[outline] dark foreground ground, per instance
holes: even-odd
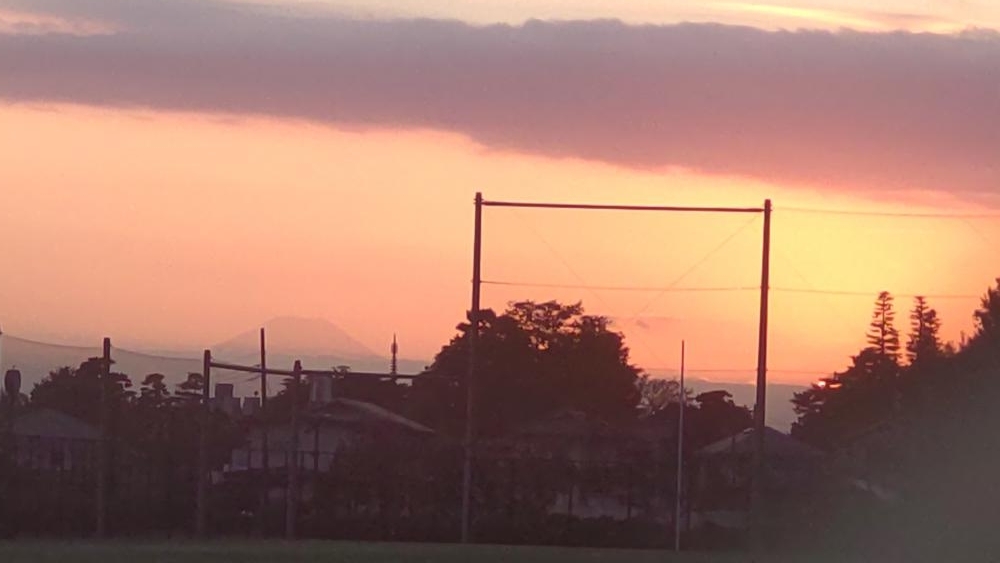
[[[569,548],[445,545],[429,544],[391,544],[323,542],[298,542],[294,543],[225,541],[200,543],[180,541],[172,543],[120,542],[98,543],[19,541],[0,544],[0,560],[4,563],[105,563],[131,562],[152,563],[206,563],[211,562],[270,563],[318,562],[381,563],[496,563],[500,562],[535,563],[605,562],[654,563],[735,563],[752,561],[747,555],[718,553],[684,553],[679,555],[662,551],[575,549]]]

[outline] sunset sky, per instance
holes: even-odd
[[[770,367],[773,381],[806,382],[843,366],[861,346],[875,296],[882,288],[896,292],[901,326],[913,294],[925,294],[942,315],[947,339],[972,329],[971,312],[1000,269],[1000,3],[988,1],[882,2],[877,12],[861,0],[771,3],[631,0],[330,1],[250,3],[224,0],[0,0],[0,327],[7,333],[59,343],[92,345],[105,335],[134,348],[200,349],[280,315],[329,318],[372,349],[383,350],[398,332],[404,356],[430,360],[469,306],[473,196],[479,190],[489,199],[673,205],[759,206],[766,197],[774,201]],[[680,339],[687,339],[691,367],[711,379],[749,381],[755,359],[761,228],[760,217],[490,209],[486,210],[484,279],[492,281],[589,288],[486,285],[484,304],[500,309],[510,299],[582,299],[589,312],[614,317],[641,367],[673,368]]]

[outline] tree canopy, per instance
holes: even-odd
[[[941,355],[943,351],[939,335],[940,323],[936,310],[928,305],[925,296],[916,296],[910,315],[910,331],[906,348],[907,361],[912,365],[919,364],[933,360]]]
[[[631,363],[623,335],[612,330],[609,318],[584,314],[582,303],[564,305],[554,301],[543,302],[522,301],[512,303],[501,315],[486,309],[480,315],[478,379],[476,383],[479,430],[488,433],[497,433],[560,408],[576,409],[600,418],[613,419],[634,414],[640,395],[636,385],[641,370]],[[465,322],[457,326],[458,333],[437,355],[426,373],[464,379],[468,370],[471,323]],[[454,408],[462,406],[454,400],[442,402]],[[460,420],[464,413],[454,412]]]
[[[977,332],[959,348],[950,343],[943,343],[939,335],[941,323],[936,311],[923,296],[916,297],[909,315],[910,327],[905,348],[907,364],[901,365],[899,359],[899,335],[894,323],[893,298],[888,292],[881,292],[876,300],[866,338],[867,346],[854,356],[848,368],[816,383],[794,396],[793,405],[799,420],[793,425],[793,434],[817,445],[831,447],[847,442],[866,429],[901,416],[924,416],[929,409],[938,409],[968,393],[967,374],[995,367],[1000,347],[1000,278],[995,287],[988,288],[973,314]]]
[[[899,333],[895,326],[894,299],[888,291],[882,291],[876,300],[868,333],[867,340],[870,347],[878,351],[879,356],[885,360],[898,363],[899,359],[900,345]]]

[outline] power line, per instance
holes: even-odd
[[[713,248],[700,259],[670,283],[667,287],[663,289],[634,314],[629,318],[633,319],[637,318],[648,309],[670,288],[675,287],[689,275],[699,268],[738,236],[752,224],[755,223],[758,217],[756,215],[746,222],[721,241],[717,246]]]
[[[198,358],[178,356],[169,356],[137,351],[119,347],[113,347],[113,350],[132,355],[154,360],[172,361],[191,362],[201,362]]]
[[[62,344],[44,342],[16,336],[4,332],[0,338],[9,339],[27,344],[39,346],[53,347],[84,352],[93,352],[95,356],[100,356],[101,352],[100,346],[85,346]]]
[[[908,212],[874,211],[796,207],[776,207],[774,211],[779,211],[795,213],[833,215],[854,216],[889,217],[924,219],[1000,219],[1000,213],[969,213],[947,212]]]
[[[668,286],[664,287],[642,286],[595,285],[585,284],[564,284],[502,280],[482,280],[482,284],[487,285],[517,287],[560,289],[573,289],[593,291],[650,292],[666,293],[671,292],[725,292],[756,291],[760,287],[752,286],[702,286],[682,287]],[[809,286],[804,288],[798,287],[770,287],[771,292],[788,293],[811,294],[833,296],[864,297],[877,296],[881,291],[871,291],[824,289]],[[896,293],[892,292],[893,297],[912,298],[920,296],[930,299],[976,299],[981,296],[974,294],[897,293]],[[639,315],[626,317],[630,319],[640,318],[641,311]]]
[[[560,262],[571,275],[578,280],[579,285],[583,286],[587,285],[583,277],[572,266],[539,231],[535,226],[522,215],[520,208],[513,207],[515,217],[531,232],[539,239],[553,257]],[[662,362],[656,349],[645,340],[642,335],[637,333],[635,336],[636,341],[645,348],[657,362]],[[590,294],[596,299],[605,307],[610,310],[611,308],[602,295],[595,290],[589,289]],[[729,239],[722,244],[724,245]]]
[[[881,291],[862,291],[807,288],[772,287],[771,291],[786,293],[815,294],[835,296],[870,297],[877,296]],[[893,297],[913,298],[918,297],[924,297],[930,299],[978,299],[981,295],[971,294],[941,294],[919,293],[902,293],[890,292]]]
[[[780,248],[775,248],[776,256],[779,259],[788,263],[786,264],[808,289],[817,290],[815,286],[795,265],[793,260],[788,260],[787,257]],[[848,323],[847,319],[839,315],[835,315],[839,323],[849,331],[852,332],[855,330],[853,323]],[[829,295],[825,295],[823,301],[832,308],[835,307],[832,299],[828,299]]]

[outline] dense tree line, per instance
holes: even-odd
[[[894,297],[888,292],[882,292],[876,299],[866,339],[867,345],[851,358],[851,363],[845,370],[835,373],[794,396],[793,405],[799,418],[793,427],[793,435],[823,448],[830,449],[849,441],[858,434],[879,424],[905,416],[921,415],[930,406],[929,401],[949,400],[969,391],[959,383],[969,374],[996,366],[1000,313],[1000,279],[995,287],[989,288],[974,314],[975,333],[960,343],[943,342],[940,336],[941,323],[936,311],[923,296],[915,297],[908,315],[909,325],[904,346],[897,326]]]
[[[975,330],[958,343],[943,342],[939,333],[941,324],[935,309],[922,297],[915,298],[909,310],[905,344],[900,340],[891,294],[881,293],[876,301],[865,347],[852,358],[852,364],[795,396],[794,405],[799,418],[792,430],[795,436],[831,451],[831,467],[839,472],[844,481],[880,487],[879,495],[869,488],[861,495],[857,487],[841,490],[824,525],[829,543],[839,550],[857,547],[884,560],[915,561],[977,560],[1000,547],[1000,543],[990,528],[1000,506],[1000,493],[993,483],[1000,468],[1000,417],[995,406],[1000,399],[1000,279],[984,293],[973,315]]]

